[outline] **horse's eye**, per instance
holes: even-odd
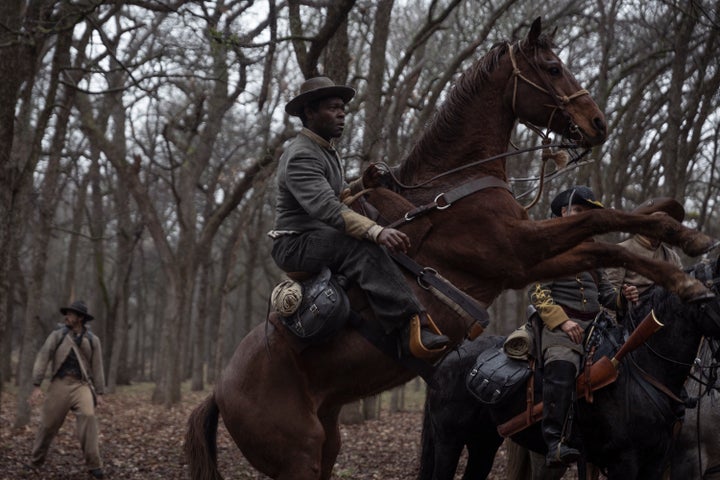
[[[558,67],[550,67],[548,70],[549,74],[552,76],[559,76],[561,73],[561,69]]]

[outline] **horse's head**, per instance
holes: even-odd
[[[512,77],[505,92],[505,101],[510,103],[518,119],[536,131],[546,128],[586,146],[600,145],[607,138],[607,128],[605,117],[587,91],[582,88],[552,49],[553,34],[541,34],[541,20],[539,16],[533,23],[527,37],[523,40],[509,46],[509,55],[513,70]]]
[[[584,147],[599,145],[607,138],[607,128],[604,116],[587,91],[583,90],[552,49],[552,35],[541,35],[541,22],[538,17],[533,24],[527,37],[521,41],[511,44],[505,42],[497,44],[460,76],[431,122],[398,171],[398,178],[405,183],[416,183],[445,174],[449,170],[473,164],[483,173],[505,178],[505,159],[492,161],[493,157],[507,153],[513,129],[518,119],[544,137],[543,129],[556,132]],[[469,175],[466,169],[455,174],[463,179]],[[458,178],[445,177],[450,184]]]

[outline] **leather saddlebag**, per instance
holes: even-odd
[[[527,361],[514,359],[507,357],[502,348],[491,348],[480,353],[473,368],[466,378],[466,386],[471,394],[480,401],[487,404],[495,404],[500,402],[509,395],[525,384],[532,371]]]
[[[304,341],[312,343],[320,342],[328,339],[340,330],[349,318],[350,312],[350,307],[347,295],[336,279],[331,274],[329,269],[325,268],[316,276],[302,283],[302,300],[298,309],[290,315],[281,317],[284,324],[295,336]]]

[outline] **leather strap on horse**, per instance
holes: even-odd
[[[590,350],[590,351],[586,353],[584,370],[582,376],[584,377],[582,382],[583,388],[583,393],[585,398],[588,403],[593,403],[593,397],[591,381],[591,377],[590,373],[592,368],[594,355],[597,347],[593,345]]]
[[[438,194],[432,202],[415,208],[409,211],[402,217],[386,226],[394,228],[409,222],[419,215],[422,215],[433,209],[443,210],[449,207],[456,201],[469,195],[488,188],[502,188],[512,192],[511,188],[505,181],[493,176],[486,176],[471,181],[461,185],[447,192]]]
[[[527,425],[531,425],[533,422],[532,414],[533,406],[535,403],[534,395],[535,389],[535,376],[536,372],[535,367],[536,366],[535,359],[531,357],[529,361],[529,367],[533,372],[528,379],[526,387],[526,419]]]
[[[452,301],[461,309],[469,315],[474,321],[467,329],[466,335],[471,341],[482,333],[489,323],[489,315],[486,309],[474,299],[460,290],[451,283],[442,277],[433,268],[423,267],[408,256],[402,253],[391,253],[391,257],[400,265],[415,275],[420,286],[426,289],[433,288]]]
[[[681,399],[663,384],[644,370],[635,364],[635,366],[638,370],[642,378],[649,383],[658,390],[667,396],[671,399],[679,404],[684,405],[685,401]]]
[[[715,474],[720,473],[720,465],[715,465],[711,467],[710,467],[705,470],[703,474],[703,478],[712,474]]]

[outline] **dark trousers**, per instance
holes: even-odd
[[[274,240],[272,255],[277,265],[286,272],[319,272],[325,265],[334,273],[338,273],[357,283],[366,294],[371,307],[386,332],[390,333],[406,325],[411,317],[423,310],[399,269],[385,249],[367,240],[359,240],[333,229],[321,229],[290,235],[286,235]]]

